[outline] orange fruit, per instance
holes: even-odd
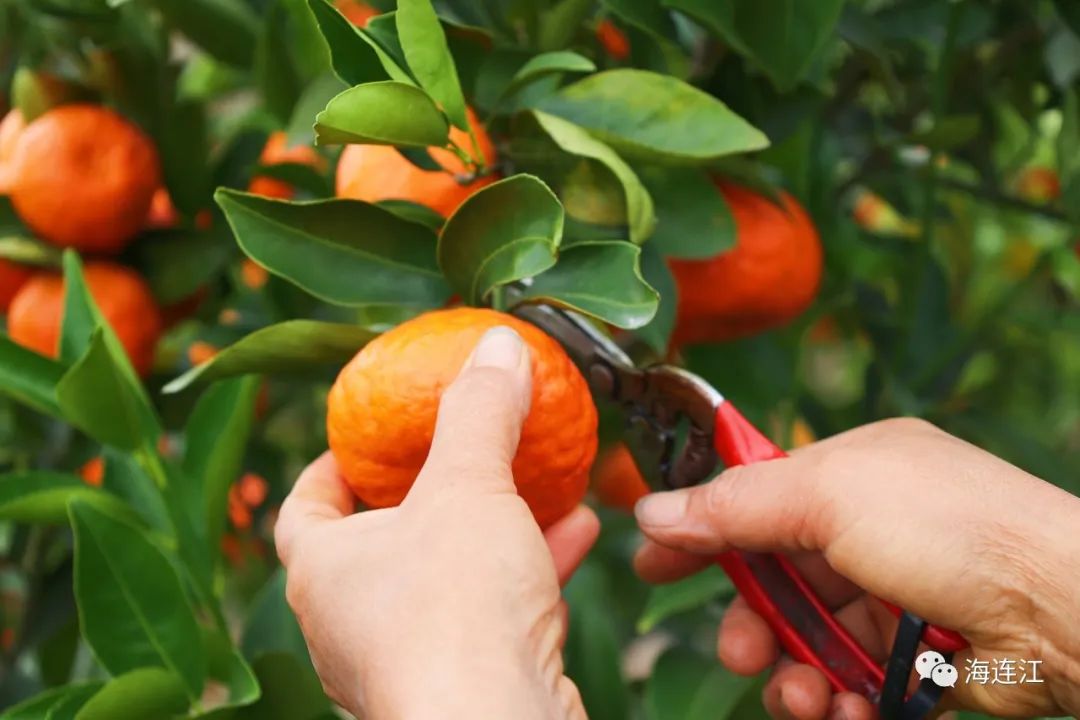
[[[797,201],[787,193],[782,193],[783,208],[763,195],[728,183],[717,183],[731,209],[736,227],[735,247],[714,257],[694,260],[670,259],[670,265],[676,280],[679,295],[676,326],[673,338],[675,344],[724,341],[755,334],[786,323],[804,311],[813,302],[822,276],[823,253],[818,234],[809,216]]]
[[[33,275],[33,271],[8,260],[0,259],[0,313],[7,312],[15,296],[22,287]]]
[[[451,383],[483,334],[494,326],[508,326],[517,331],[530,348],[533,373],[532,405],[524,424],[513,468],[517,489],[542,527],[548,526],[574,508],[584,496],[597,445],[597,413],[584,379],[559,344],[536,327],[509,315],[491,310],[464,307],[429,312],[396,326],[367,345],[343,368],[328,397],[327,427],[329,442],[343,476],[358,497],[370,507],[388,507],[401,503],[429,454],[441,392]]]
[[[100,456],[96,456],[85,463],[79,470],[79,474],[85,483],[94,487],[101,487],[103,483],[105,468],[104,458]]]
[[[618,443],[603,453],[596,465],[593,475],[593,490],[598,500],[602,505],[631,512],[639,499],[650,493],[650,488],[642,476],[627,446],[623,443]]]
[[[617,61],[624,61],[630,56],[631,48],[629,41],[623,31],[609,19],[602,19],[596,27],[595,33],[598,41],[610,57]]]
[[[358,0],[336,0],[335,6],[350,22],[359,27],[365,27],[372,18],[380,14],[380,12],[366,3]]]
[[[26,125],[23,115],[18,109],[12,109],[4,117],[0,124],[0,194],[6,194],[10,193],[11,177],[11,162],[19,139],[25,129]]]
[[[149,288],[139,275],[129,268],[107,262],[90,262],[84,269],[86,283],[105,320],[115,333],[139,375],[148,375],[153,363],[155,346],[160,335],[162,322],[159,311]],[[18,293],[11,304],[8,322],[8,330],[12,340],[41,354],[54,357],[58,354],[65,295],[65,282],[59,274],[41,273],[31,278]]]
[[[1040,203],[1050,203],[1060,199],[1062,191],[1060,178],[1054,170],[1046,167],[1035,166],[1028,168],[1021,172],[1016,182],[1016,190],[1020,197],[1031,202]]]
[[[289,147],[287,134],[281,130],[271,134],[260,156],[260,164],[266,166],[284,163],[306,164],[320,171],[325,167],[325,161],[312,147],[302,144]],[[295,193],[294,188],[286,182],[271,177],[255,176],[249,185],[249,192],[276,199],[291,199]]]
[[[258,290],[265,286],[269,279],[269,272],[263,267],[254,262],[253,260],[246,258],[242,261],[241,268],[241,279],[244,285],[250,289],[254,290]]]
[[[90,252],[117,253],[143,228],[154,194],[161,182],[158,155],[151,140],[137,127],[114,112],[100,106],[76,104],[61,106],[47,112],[28,125],[18,139],[11,163],[11,199],[17,213],[38,235],[57,245]]]
[[[219,350],[216,346],[204,341],[195,341],[188,347],[187,354],[188,361],[193,367],[198,366],[210,361],[218,354]]]
[[[438,171],[421,169],[404,157],[393,146],[375,145],[348,145],[341,156],[336,175],[336,193],[338,197],[357,199],[372,203],[384,200],[407,200],[427,206],[445,217],[451,215],[463,201],[479,189],[496,181],[495,175],[487,175],[462,186],[454,176],[469,171],[458,157],[445,148],[428,148],[430,155],[444,170]],[[494,145],[472,110],[467,109],[468,121],[476,136],[477,146],[473,148],[469,134],[455,127],[451,128],[449,135],[451,140],[474,156],[481,155],[489,167],[496,161]]]

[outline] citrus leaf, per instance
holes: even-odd
[[[480,305],[495,287],[540,273],[554,265],[558,246],[562,237],[564,217],[563,208],[550,188],[535,176],[519,174],[482,188],[463,203],[447,222],[438,243],[438,262],[451,286],[468,304]]]
[[[135,670],[109,680],[77,713],[74,720],[148,720],[154,718],[169,718],[185,712],[189,705],[183,684],[175,674],[161,668],[149,667]]]
[[[390,79],[411,83],[407,72],[382,51],[373,39],[346,19],[328,0],[307,0],[329,50],[332,67],[336,75],[350,86]]]
[[[628,684],[622,678],[619,639],[612,610],[616,600],[602,566],[596,560],[587,558],[563,591],[569,608],[569,628],[564,650],[567,674],[579,688],[588,717],[594,720],[622,720],[631,716]]]
[[[270,653],[284,653],[307,661],[308,651],[298,623],[286,600],[285,591],[285,571],[279,567],[266,583],[253,600],[245,624],[241,644],[245,656],[251,659]]]
[[[258,18],[253,10],[242,0],[153,0],[153,4],[157,7],[168,24],[178,30],[217,59],[229,64],[245,68],[249,66],[253,57],[258,27]]]
[[[215,196],[227,219],[242,250],[260,265],[322,300],[339,305],[352,306],[407,304],[426,308],[442,305],[449,293],[435,261],[436,235],[428,228],[406,220],[383,208],[355,200],[337,199],[302,202],[284,202],[221,188]]]
[[[57,385],[56,394],[64,418],[91,437],[102,443],[129,451],[154,442],[160,433],[152,422],[145,419],[151,410],[144,408],[139,396],[132,391],[114,357],[107,346],[102,331],[98,330],[94,334],[86,353],[66,372]]]
[[[559,0],[545,12],[540,15],[539,24],[538,42],[540,49],[547,51],[553,51],[561,49],[571,43],[575,35],[580,29],[586,18],[595,11],[593,0]]]
[[[383,62],[384,67],[390,75],[391,79],[419,86],[407,63],[396,26],[396,11],[391,10],[371,18],[362,32],[372,43]]]
[[[675,325],[677,312],[678,292],[676,281],[665,259],[655,246],[652,241],[642,247],[640,263],[642,277],[659,295],[659,301],[655,315],[647,324],[637,330],[636,334],[656,352],[661,355],[666,354]]]
[[[736,50],[748,57],[761,68],[781,91],[789,90],[805,76],[813,60],[831,35],[839,19],[845,0],[817,0],[810,2],[795,0],[736,0],[720,3],[709,0],[664,0],[667,6],[681,11],[697,19],[715,32]]]
[[[327,72],[320,75],[307,85],[297,101],[286,129],[287,135],[287,146],[306,145],[314,142],[312,119],[337,95],[347,88],[335,73]],[[312,0],[322,4],[323,0]]]
[[[205,517],[205,522],[198,522],[195,526],[205,531],[207,547],[219,548],[221,535],[225,528],[228,492],[232,484],[240,475],[246,446],[254,419],[255,400],[261,381],[254,377],[244,377],[216,384],[207,390],[199,400],[186,425],[184,436],[186,440],[183,468],[190,482],[186,483],[188,504],[195,518]]]
[[[260,329],[221,351],[208,362],[196,367],[168,384],[162,389],[166,393],[176,393],[194,385],[206,383],[217,379],[245,374],[291,372],[306,369],[318,364],[327,365],[343,364],[377,334],[354,325],[336,324],[305,320],[293,320]]]
[[[219,632],[209,632],[204,635],[204,641],[208,662],[208,676],[228,689],[228,698],[224,705],[197,717],[207,720],[231,720],[237,716],[233,709],[249,706],[261,697],[262,691],[252,668],[244,658],[236,649],[228,637]]]
[[[107,507],[114,512],[131,514],[124,503],[108,493],[88,485],[77,476],[45,471],[32,471],[0,475],[0,519],[28,523],[58,524],[67,522],[67,505],[70,500],[80,499]]]
[[[608,146],[593,137],[583,128],[556,116],[534,110],[534,115],[540,126],[562,150],[579,157],[589,158],[600,162],[617,178],[623,189],[627,212],[627,220],[631,242],[641,245],[652,232],[656,222],[652,198],[630,166]]]
[[[186,300],[214,279],[235,254],[228,237],[228,230],[220,224],[209,231],[185,230],[168,230],[155,233],[152,242],[139,243],[135,250],[140,262],[139,266],[156,299],[163,305],[169,305]]]
[[[59,710],[84,702],[101,688],[105,684],[100,682],[91,682],[67,685],[60,687],[48,689],[24,701],[6,709],[0,716],[0,720],[42,720],[49,717],[51,711],[55,708]]]
[[[464,99],[454,59],[450,52],[442,26],[429,0],[398,0],[395,21],[399,40],[410,70],[421,86],[443,109],[453,124],[465,131],[469,130]]]
[[[55,361],[40,355],[15,343],[5,335],[0,335],[0,392],[29,407],[54,417],[60,417],[61,411],[54,390],[65,372],[65,366]]]
[[[181,679],[189,697],[196,698],[201,694],[206,673],[206,664],[198,626],[178,576],[171,563],[143,531],[121,519],[81,501],[75,501],[68,507],[75,538],[75,564],[74,587],[82,634],[104,668],[115,676],[148,666],[168,668]]]
[[[543,77],[554,74],[563,73],[587,73],[596,71],[596,66],[593,61],[575,52],[566,50],[542,53],[531,58],[514,73],[509,84],[503,92],[504,96],[523,86]]]
[[[376,205],[393,213],[401,218],[427,227],[434,232],[438,232],[445,222],[445,218],[437,212],[427,206],[406,200],[389,199],[377,202]]]
[[[253,662],[253,669],[264,692],[258,702],[240,711],[236,716],[237,720],[295,720],[302,717],[311,720],[330,712],[330,706],[319,680],[308,662],[303,663],[296,656],[284,653],[272,653],[260,657]]]
[[[618,241],[589,241],[575,244],[562,250],[554,267],[538,275],[524,288],[523,299],[549,302],[576,310],[622,328],[632,329],[644,326],[652,319],[656,312],[659,300],[658,293],[643,280],[638,264],[641,248],[629,243]]]
[[[735,592],[732,583],[720,568],[713,566],[680,581],[654,587],[650,590],[648,600],[637,622],[637,631],[641,634],[648,633],[667,618],[680,613],[699,608],[710,602],[723,598],[730,598]]]
[[[23,264],[47,267],[58,267],[61,262],[62,254],[60,250],[31,236],[27,234],[5,234],[0,237],[0,258],[17,262]],[[8,232],[8,228],[0,228],[0,233]]]
[[[636,158],[663,161],[705,161],[733,154],[762,149],[768,145],[767,137],[715,98],[675,78],[647,71],[631,69],[616,69],[595,74],[568,86],[541,101],[537,108],[582,126],[618,151]]]
[[[284,124],[288,121],[302,89],[302,80],[291,56],[287,51],[289,40],[287,23],[289,19],[287,9],[281,0],[274,0],[264,12],[262,26],[258,35],[255,51],[253,71],[256,89],[259,93],[264,108],[270,112],[280,124]]]
[[[646,717],[652,720],[725,720],[733,715],[743,698],[756,686],[754,679],[736,676],[723,668],[712,658],[704,657],[687,648],[675,647],[660,657],[645,688]]]
[[[414,86],[394,81],[386,81],[365,84],[351,88],[334,97],[316,118],[315,131],[317,145],[352,143],[397,145],[416,147],[443,146],[447,144],[449,128],[445,117],[428,95]]]
[[[726,201],[706,172],[697,168],[653,167],[640,169],[640,176],[651,194],[656,207],[657,223],[649,243],[667,257],[698,259],[712,257],[734,246],[736,235],[735,221]]]

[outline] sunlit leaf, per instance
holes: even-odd
[[[353,143],[398,145],[416,147],[442,146],[447,143],[449,128],[445,117],[430,97],[420,89],[402,82],[386,81],[365,84],[351,88],[334,97],[316,118],[315,127],[316,142],[323,145]]]

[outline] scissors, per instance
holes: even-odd
[[[702,482],[714,474],[718,459],[727,467],[779,459],[787,455],[750,422],[712,386],[693,373],[664,363],[638,369],[626,353],[588,320],[574,312],[542,304],[518,304],[511,312],[544,330],[563,345],[596,394],[620,405],[637,437],[635,460],[647,478],[658,476],[666,488],[682,488]],[[900,621],[891,657],[884,668],[878,665],[821,600],[788,557],[779,554],[731,550],[715,558],[748,604],[766,621],[790,657],[821,670],[836,692],[855,692],[878,704],[884,719],[917,720],[930,712],[944,690],[926,677],[916,691],[907,693],[915,655],[922,642],[950,661],[953,653],[969,646],[957,632],[926,624],[921,618],[883,602]],[[685,430],[685,441],[676,453],[681,427]]]

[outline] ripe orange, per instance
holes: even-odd
[[[804,311],[813,302],[822,276],[823,253],[817,231],[805,210],[787,193],[782,194],[783,208],[756,192],[727,183],[719,183],[719,188],[733,212],[737,234],[735,248],[714,257],[700,260],[671,259],[670,265],[676,279],[679,296],[676,328],[673,339],[674,344],[724,341],[754,334],[784,324]]]
[[[627,446],[623,443],[618,443],[602,454],[595,467],[593,477],[593,490],[597,498],[602,505],[631,512],[639,499],[650,493],[650,488],[642,476]]]
[[[624,32],[609,19],[603,19],[598,24],[595,31],[597,40],[611,58],[617,61],[624,61],[630,56],[631,46]]]
[[[1040,203],[1050,203],[1060,199],[1062,191],[1061,182],[1058,175],[1053,169],[1040,166],[1033,166],[1022,171],[1016,182],[1016,191],[1020,197],[1031,202]]]
[[[151,140],[138,128],[111,110],[88,104],[62,105],[47,112],[28,125],[18,139],[11,163],[11,199],[17,213],[38,235],[57,245],[91,252],[118,253],[144,226],[154,193],[161,183],[158,156]]]
[[[387,200],[406,200],[428,206],[445,217],[451,215],[463,201],[479,189],[495,181],[494,174],[479,178],[465,185],[460,184],[454,176],[468,171],[465,164],[450,151],[444,148],[428,148],[431,157],[442,167],[443,171],[423,170],[412,163],[391,146],[375,145],[348,145],[342,154],[338,165],[336,181],[337,196],[372,202]],[[495,162],[496,155],[493,143],[471,109],[466,113],[477,140],[477,147],[473,149],[469,134],[453,126],[450,131],[450,139],[475,157],[479,153],[490,167]]]
[[[210,361],[219,353],[219,349],[215,346],[205,341],[195,341],[187,348],[187,357],[189,362],[193,367],[198,366]]]
[[[260,156],[260,164],[268,166],[283,163],[291,163],[307,165],[321,171],[325,165],[324,159],[310,146],[302,144],[289,147],[287,133],[279,131],[271,134]],[[295,193],[294,187],[285,182],[271,177],[255,176],[249,185],[249,192],[276,199],[291,199]]]
[[[252,290],[258,290],[265,286],[269,279],[269,272],[263,267],[259,265],[249,258],[245,258],[242,262],[241,267],[241,279],[244,285]]]
[[[430,312],[399,325],[372,341],[342,370],[329,394],[327,420],[329,443],[343,475],[358,497],[371,507],[395,506],[403,500],[429,453],[441,392],[452,382],[485,330],[505,324],[518,332],[530,348],[533,371],[532,403],[512,466],[517,488],[542,528],[549,525],[577,506],[587,489],[588,475],[597,448],[597,413],[585,381],[559,344],[534,326],[509,315],[491,310],[464,307]]]
[[[335,6],[350,22],[359,27],[365,27],[372,18],[380,14],[380,12],[366,3],[359,0],[336,0]]]
[[[86,265],[84,272],[87,285],[104,318],[114,331],[137,372],[145,376],[151,370],[156,345],[162,326],[160,314],[150,290],[141,277],[131,269],[111,263],[93,262]],[[58,354],[66,285],[60,275],[42,272],[30,279],[14,298],[9,312],[8,330],[12,340],[41,354],[54,357]]]
[[[4,259],[0,259],[0,313],[6,313],[17,293],[33,274],[31,270]]]
[[[6,194],[10,193],[11,177],[11,162],[19,139],[25,129],[26,125],[23,115],[18,109],[12,109],[4,117],[0,124],[0,194]]]
[[[105,468],[105,462],[103,456],[96,456],[87,461],[79,470],[79,474],[85,483],[94,487],[101,487],[103,483]]]

